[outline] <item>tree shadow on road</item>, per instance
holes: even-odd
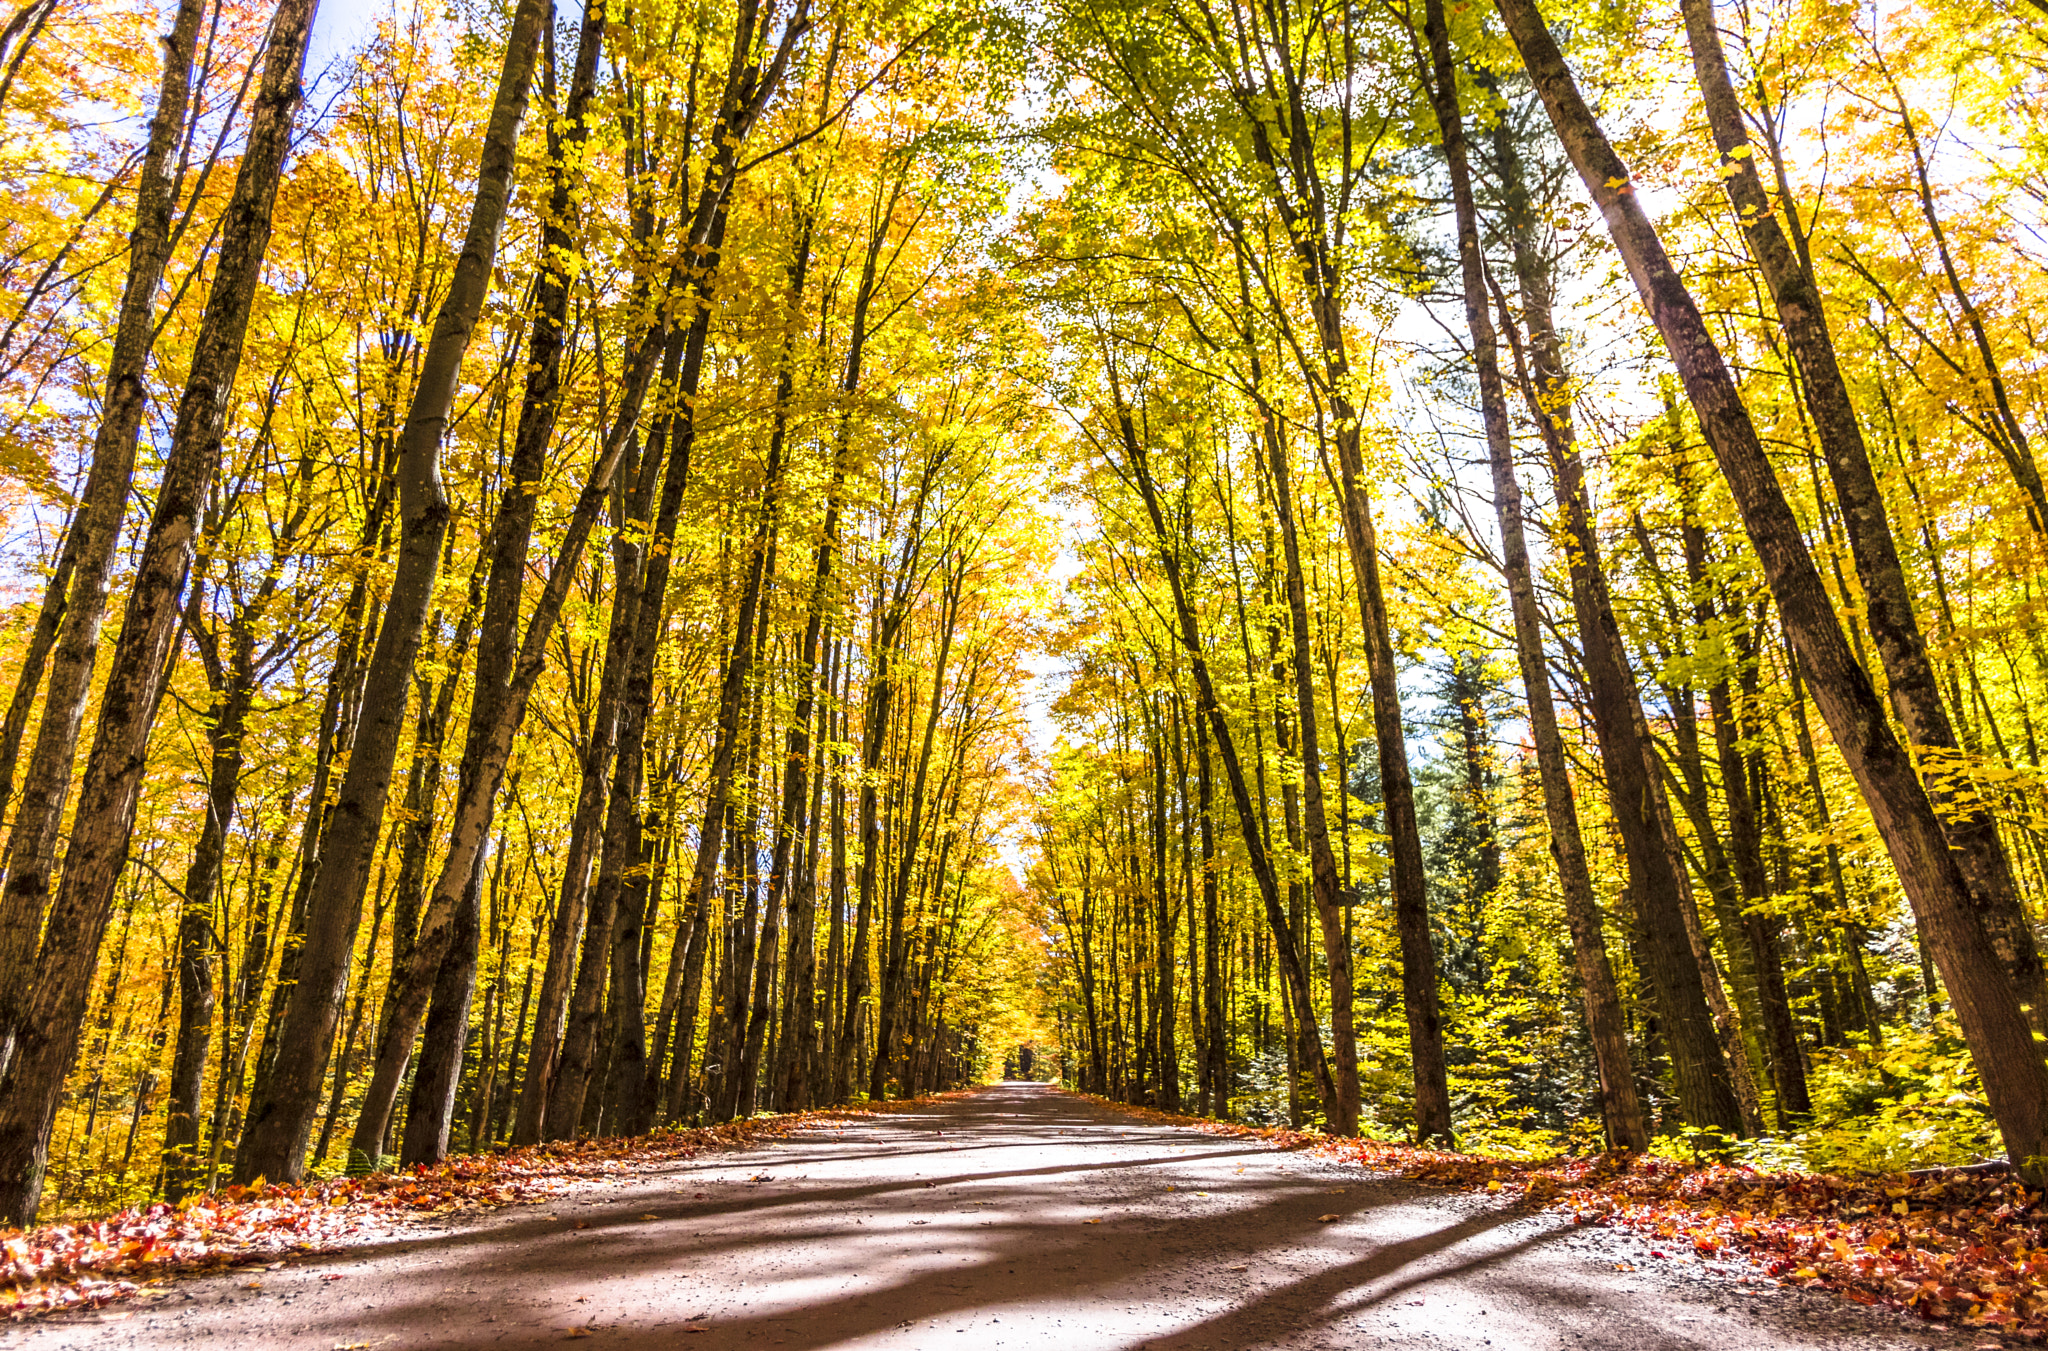
[[[1272,1153],[1231,1140],[1209,1150],[1180,1130],[1151,1128],[1164,1148],[1141,1157],[727,1197],[690,1204],[652,1224],[623,1211],[673,1208],[641,1195],[621,1198],[580,1232],[544,1221],[402,1245],[410,1254],[438,1249],[444,1258],[424,1284],[467,1283],[464,1272],[526,1271],[516,1323],[436,1329],[435,1344],[480,1348],[560,1339],[595,1283],[675,1274],[681,1284],[606,1326],[600,1335],[616,1346],[672,1346],[687,1329],[693,1348],[776,1344],[798,1351],[818,1351],[889,1332],[1017,1306],[1073,1305],[1075,1335],[1085,1336],[1089,1309],[1153,1301],[1189,1271],[1330,1239],[1315,1213],[1331,1206],[1357,1214],[1417,1199],[1412,1186],[1388,1180],[1352,1184],[1352,1195],[1334,1203],[1325,1193],[1328,1179],[1299,1174],[1230,1179],[1229,1191],[1244,1204],[1205,1215],[1121,1214],[1098,1197],[1070,1199],[1021,1184],[1050,1177],[1123,1173]],[[1278,1324],[1297,1328],[1343,1316],[1416,1284],[1506,1259],[1553,1236],[1548,1232],[1445,1270],[1413,1271],[1406,1283],[1378,1288],[1387,1278],[1523,1216],[1495,1209],[1369,1251],[1356,1259],[1234,1298],[1230,1308],[1151,1340],[1158,1345],[1254,1346]],[[687,1288],[692,1268],[736,1249],[761,1253],[772,1274],[754,1287],[774,1311],[705,1314],[746,1295],[746,1286],[703,1292]],[[437,1302],[423,1290],[420,1297],[354,1316],[333,1330],[349,1339],[418,1332],[433,1323]],[[902,1201],[943,1188],[1029,1215],[981,1222],[971,1211],[902,1224]],[[774,1216],[773,1228],[716,1236],[691,1230],[713,1219]],[[928,1265],[874,1285],[860,1279],[875,1267],[908,1259]],[[835,1284],[834,1291],[793,1299],[775,1289],[791,1280]],[[874,1228],[850,1231],[849,1218],[863,1201],[897,1203],[870,1214]],[[1187,1303],[1209,1308],[1229,1293],[1190,1291]],[[778,1248],[804,1263],[794,1272],[772,1258]],[[836,1238],[841,1250],[805,1254]],[[1052,1142],[1024,1137],[1012,1147]]]

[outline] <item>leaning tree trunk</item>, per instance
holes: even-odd
[[[1496,140],[1510,206],[1510,233],[1520,294],[1529,330],[1529,377],[1522,389],[1546,449],[1563,524],[1564,548],[1595,731],[1607,780],[1609,806],[1620,837],[1628,881],[1642,935],[1639,964],[1649,981],[1671,1059],[1680,1112],[1695,1127],[1739,1133],[1744,1122],[1684,917],[1686,877],[1659,820],[1648,736],[1598,548],[1571,414],[1571,395],[1552,318],[1550,270],[1535,241],[1519,158],[1504,133]]]
[[[364,714],[338,796],[308,903],[305,942],[300,950],[298,976],[280,1030],[281,1052],[255,1090],[235,1164],[236,1181],[299,1179],[328,1064],[373,855],[383,820],[418,648],[436,585],[451,511],[440,478],[439,456],[466,353],[487,297],[513,185],[517,141],[549,5],[543,0],[518,0],[479,159],[478,178],[466,235],[421,362],[421,373],[400,439],[398,463],[402,535],[394,577],[364,686]]]
[[[1557,722],[1543,646],[1540,616],[1522,522],[1522,498],[1514,470],[1510,423],[1486,289],[1487,282],[1465,133],[1442,0],[1427,0],[1425,29],[1433,65],[1433,101],[1450,176],[1458,239],[1465,316],[1472,341],[1517,651],[1555,861],[1582,986],[1588,1028],[1600,1079],[1603,1119],[1610,1149],[1640,1151],[1647,1149],[1648,1135],[1633,1075],[1624,1013],[1607,950],[1584,849],[1564,745]]]
[[[1632,189],[1629,172],[1597,124],[1532,0],[1496,0],[1500,11],[1560,135],[1663,338],[1728,483],[1825,720],[1861,790],[1944,978],[2013,1166],[2035,1178],[2048,1151],[2048,1071],[2007,967],[1980,921],[1969,889],[1905,748],[1893,734],[1875,690],[1849,648],[1788,501],[1778,483],[1732,377],[1701,315]]]
[[[1308,976],[1279,897],[1279,880],[1258,825],[1260,820],[1228,720],[1216,694],[1203,647],[1198,617],[1186,592],[1179,558],[1169,545],[1171,536],[1161,510],[1146,451],[1118,391],[1117,425],[1126,452],[1128,473],[1139,491],[1152,526],[1155,545],[1173,597],[1180,639],[1188,655],[1203,713],[1210,723],[1240,821],[1240,832],[1261,897],[1284,982],[1300,1021],[1298,1043],[1307,1056],[1328,1119],[1339,1120],[1342,1110],[1335,1081],[1315,1020]]]
[[[564,879],[566,905],[573,886],[581,892],[572,903],[587,910],[580,938],[558,935],[561,980],[568,987],[568,962],[581,947],[559,1037],[559,1050],[546,1083],[528,1085],[544,1103],[531,1114],[537,1138],[573,1138],[579,1130],[587,1084],[595,1060],[610,939],[619,888],[604,878],[603,863],[607,810],[620,742],[620,711],[631,666],[644,543],[635,532],[616,530],[612,542],[614,591],[590,744],[585,749],[575,828],[578,834]],[[651,510],[654,477],[665,454],[670,419],[666,413],[657,418],[617,520],[646,520]],[[665,395],[678,380],[684,353],[697,325],[671,330],[664,342],[659,388]],[[588,876],[594,858],[598,868],[596,877]],[[559,958],[551,952],[551,973]]]
[[[2048,1034],[2048,981],[1995,820],[1982,799],[1949,772],[1961,749],[1919,626],[1881,493],[1837,356],[1817,283],[1786,237],[1778,212],[1762,183],[1710,0],[1681,0],[1697,78],[1721,161],[1724,187],[1764,276],[1803,379],[1800,386],[1835,489],[1864,597],[1868,628],[1887,677],[1888,696],[1922,762],[1932,770],[1925,781],[1985,932],[2004,963],[2037,1032]]]
[[[644,741],[676,529],[696,435],[694,407],[698,393],[732,186],[739,171],[739,151],[784,78],[795,46],[808,26],[807,0],[798,0],[766,65],[753,48],[759,12],[750,6],[737,32],[716,117],[709,128],[710,161],[689,213],[685,253],[689,283],[681,289],[692,313],[675,382],[666,391],[666,454],[649,451],[635,492],[645,499],[658,475],[662,491],[650,538],[635,579],[620,578],[621,595],[631,588],[635,620],[619,706],[610,799],[592,911],[615,921],[628,869],[638,863],[644,849],[645,824],[637,805],[644,776]],[[563,1068],[574,1081],[555,1085],[548,1112],[555,1115],[556,1098],[586,1100],[594,1048],[579,1044],[573,1062],[566,1044]],[[628,1116],[643,1129],[652,1122],[656,1101],[643,1084],[633,1095]],[[594,1038],[595,1032],[579,1008],[571,1032]],[[637,1008],[627,1024],[644,1049],[644,1028]],[[557,1119],[553,1131],[574,1131],[577,1122]],[[710,848],[714,865],[718,849],[715,837]]]
[[[653,370],[656,336],[650,334],[629,370],[618,415],[571,512],[550,571],[515,653],[509,640],[516,631],[520,581],[526,573],[532,506],[515,506],[512,496],[527,496],[517,455],[507,485],[505,511],[517,511],[512,526],[495,529],[477,676],[457,797],[448,828],[449,848],[394,995],[376,1065],[357,1125],[356,1147],[370,1154],[384,1136],[395,1094],[430,994],[441,1012],[438,1025],[465,1033],[476,960],[479,859],[494,822],[496,801],[532,691],[545,667],[545,652],[625,454]],[[423,1122],[408,1113],[407,1162],[436,1161],[445,1147],[454,1089],[422,1099],[440,1117]],[[421,1154],[411,1142],[415,1124],[424,1128],[423,1138],[443,1142]]]
[[[129,264],[106,375],[102,414],[86,484],[67,534],[58,569],[48,585],[59,603],[44,608],[59,625],[40,724],[6,850],[4,889],[0,889],[0,1073],[11,1061],[15,1031],[29,998],[39,938],[107,601],[109,575],[124,522],[139,432],[147,401],[144,377],[155,334],[155,301],[169,257],[174,188],[172,169],[187,123],[192,62],[206,0],[182,0],[164,42],[164,71],[137,184],[136,217],[129,241]],[[34,674],[25,668],[15,704],[24,714],[34,701]],[[5,810],[15,768],[11,751],[4,766],[9,788],[0,791],[0,812]],[[8,730],[19,736],[12,707]]]
[[[59,889],[16,1040],[16,1051],[0,1094],[0,1219],[24,1225],[33,1220],[40,1198],[51,1126],[77,1051],[95,964],[128,852],[151,731],[168,676],[206,491],[217,470],[232,389],[270,235],[271,214],[301,96],[300,79],[316,0],[280,0],[268,34],[264,65],[236,183],[223,217],[220,248],[150,525],[107,679]]]

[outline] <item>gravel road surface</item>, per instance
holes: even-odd
[[[623,1182],[575,1184],[549,1203],[475,1215],[267,1271],[178,1281],[148,1300],[0,1329],[0,1351],[190,1347],[371,1349],[524,1347],[590,1337],[592,1348],[868,1348],[1170,1349],[1443,1347],[1522,1351],[1972,1348],[1986,1341],[1727,1270],[1655,1260],[1640,1240],[1468,1195],[1448,1194],[1195,1130],[1149,1125],[1044,1086],[1007,1084],[942,1102],[806,1131],[763,1146],[650,1169]]]

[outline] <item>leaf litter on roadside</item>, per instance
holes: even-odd
[[[505,1152],[454,1157],[438,1165],[288,1186],[231,1187],[175,1207],[163,1202],[101,1218],[21,1230],[0,1229],[0,1309],[15,1318],[59,1310],[97,1307],[141,1292],[145,1283],[173,1275],[226,1271],[278,1256],[332,1251],[365,1232],[379,1232],[418,1218],[541,1201],[572,1180],[625,1176],[641,1165],[687,1159],[706,1149],[733,1148],[868,1111],[839,1109],[760,1118],[712,1127],[658,1132],[643,1137],[554,1142]]]
[[[2048,1210],[2041,1190],[2023,1185],[2014,1175],[1967,1172],[1847,1176],[1765,1172],[1718,1164],[1686,1164],[1650,1157],[1591,1156],[1534,1163],[1177,1116],[1094,1099],[1119,1113],[1229,1136],[1262,1139],[1281,1149],[1306,1149],[1363,1168],[1567,1213],[1577,1223],[1625,1228],[1669,1246],[1651,1249],[1653,1258],[1721,1264],[1741,1275],[1750,1263],[1782,1284],[1833,1291],[1857,1303],[1895,1308],[2032,1343],[2048,1342]]]

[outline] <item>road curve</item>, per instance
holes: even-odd
[[[0,1329],[0,1348],[316,1348],[321,1351],[526,1347],[589,1337],[592,1348],[924,1348],[1061,1348],[1065,1351],[1415,1347],[1528,1351],[1960,1348],[1984,1342],[1834,1299],[1698,1266],[1656,1261],[1631,1237],[1504,1208],[1480,1196],[1445,1194],[1239,1140],[1143,1123],[1048,1087],[1004,1084],[955,1099],[799,1133],[773,1143],[649,1170],[621,1183],[576,1184],[547,1205],[512,1208],[267,1271],[180,1281],[159,1299]]]

